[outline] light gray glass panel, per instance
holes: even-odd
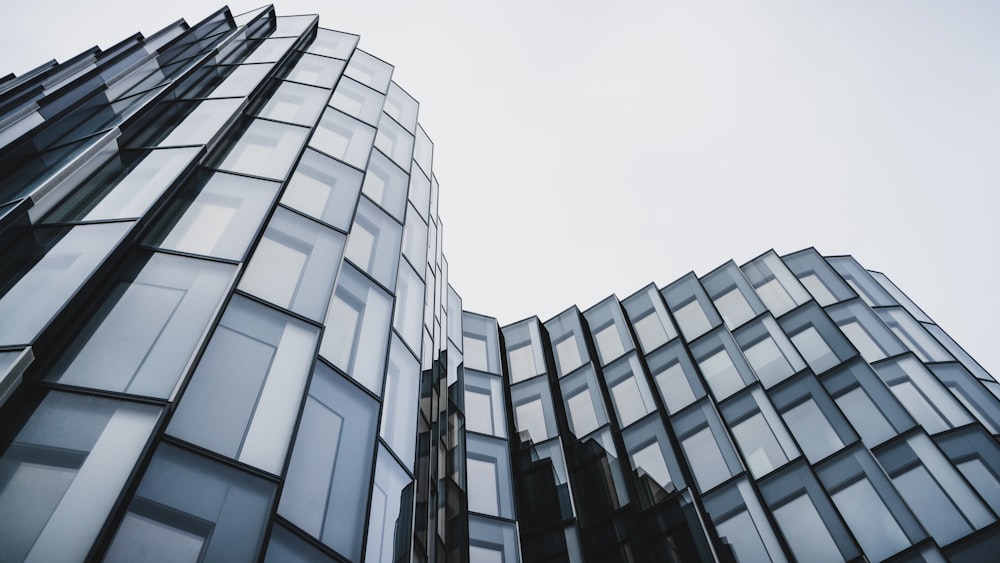
[[[647,355],[678,335],[675,329],[660,295],[653,285],[624,300],[623,305],[636,333],[640,346]]]
[[[386,93],[394,67],[361,50],[355,50],[352,55],[345,71],[346,75],[382,93]]]
[[[496,320],[492,318],[465,312],[463,314],[464,344],[463,348],[466,367],[489,373],[500,374],[500,367],[498,331]],[[425,313],[425,322],[429,319]]]
[[[924,362],[936,362],[953,361],[945,349],[917,322],[903,308],[884,308],[877,311],[879,316],[898,338]]]
[[[329,104],[347,114],[373,126],[378,124],[385,97],[383,94],[364,85],[348,77],[343,77],[337,85]]]
[[[182,194],[170,209],[161,226],[147,238],[147,243],[159,247],[195,254],[238,260],[242,259],[253,237],[259,228],[280,187],[279,183],[222,173],[215,173],[198,181]]]
[[[358,42],[359,36],[321,28],[317,30],[317,35],[306,50],[311,53],[341,59],[347,59],[351,54]]]
[[[344,231],[348,230],[357,202],[362,180],[361,172],[311,149],[307,149],[298,164],[281,198],[281,203],[325,222]]]
[[[259,119],[252,122],[219,165],[219,169],[280,180],[284,179],[303,145],[308,134],[308,129],[296,126],[277,123]]]
[[[74,394],[51,392],[38,405],[0,456],[0,556],[6,561],[83,561],[127,481],[155,426],[161,410],[157,407]]]
[[[183,145],[203,145],[212,139],[233,114],[237,112],[245,101],[240,99],[204,100],[180,122],[173,129],[164,139],[158,142],[156,146],[165,147]]]
[[[415,453],[419,402],[420,367],[417,361],[395,336],[393,337],[388,360],[384,398],[384,405],[380,427],[380,435],[407,468],[412,468]]]
[[[470,434],[467,438],[467,473],[469,497],[469,511],[507,518],[514,518],[513,493],[509,455],[506,441]]]
[[[559,383],[565,403],[565,409],[571,432],[580,440],[608,422],[608,418],[595,372],[591,366],[588,365],[582,369],[576,370],[569,376],[562,378]]]
[[[170,434],[273,474],[280,474],[313,358],[318,331],[315,327],[237,295],[230,303],[182,397],[168,428]]]
[[[644,371],[634,352],[604,369],[604,376],[620,426],[624,428],[657,409],[648,385]]]
[[[409,202],[414,206],[424,220],[428,220],[429,214],[429,203],[431,188],[431,183],[425,175],[415,171],[410,177],[410,183],[408,197]],[[408,167],[408,163],[404,167],[404,169]]]
[[[244,97],[250,95],[274,66],[266,63],[264,64],[246,64],[238,66],[210,93],[210,97]]]
[[[384,362],[391,318],[392,297],[352,267],[345,265],[341,270],[326,316],[326,329],[320,347],[320,354],[329,361],[376,394],[380,394],[382,389]]]
[[[317,363],[293,449],[278,512],[306,532],[353,560],[360,558],[364,520],[357,516],[365,513],[374,445],[378,407],[377,402],[322,363]]]
[[[374,129],[336,110],[328,108],[324,113],[309,143],[311,147],[360,169],[364,169],[370,152],[375,135]]]
[[[779,316],[810,299],[810,295],[798,282],[796,278],[774,252],[771,251],[743,266],[742,270],[760,298],[774,316]]]
[[[388,115],[403,126],[412,134],[415,130],[417,120],[418,104],[413,98],[395,83],[391,82],[388,89],[384,111]]]
[[[164,442],[158,449],[145,473],[104,557],[104,561],[127,563],[173,561],[253,561],[258,557],[274,494],[274,485],[243,471],[216,462]]]
[[[854,291],[870,306],[891,306],[897,304],[890,295],[852,257],[846,256],[842,257],[833,257],[826,259]]]
[[[403,260],[400,264],[396,287],[396,306],[394,312],[393,326],[413,350],[419,350],[423,323],[422,318],[424,311],[423,299],[425,294],[425,288],[423,283],[412,268]]]
[[[945,386],[991,434],[1000,434],[1000,402],[977,382],[975,378],[959,364],[955,363],[937,364],[930,366],[931,371]]]
[[[433,157],[433,144],[422,127],[418,123],[415,142],[414,155],[414,160],[426,175],[430,175]]]
[[[407,203],[408,178],[404,170],[393,164],[379,151],[373,151],[366,171],[362,191],[370,198],[399,221],[403,221]]]
[[[972,422],[972,418],[961,405],[928,370],[924,365],[911,356],[905,356],[898,359],[878,364],[875,371],[909,413],[928,433],[935,433]]]
[[[251,257],[239,286],[242,290],[317,321],[321,321],[326,311],[344,244],[344,235],[285,209],[279,207],[273,215],[264,234]]]
[[[0,345],[29,344],[62,308],[132,227],[134,222],[114,223],[76,226],[70,229],[39,229],[20,239],[12,251],[0,255],[3,261],[35,263],[32,267],[14,280],[0,279],[0,291],[6,289],[0,301]],[[16,323],[10,319],[19,319]]]
[[[359,202],[343,256],[391,291],[395,286],[402,233],[402,227],[364,196]]]
[[[282,58],[290,49],[295,42],[297,38],[290,37],[288,38],[268,39],[261,42],[242,62],[246,63],[275,62]]]
[[[479,563],[516,563],[521,561],[519,550],[518,534],[516,526],[512,523],[474,516],[469,516],[470,560]]]
[[[329,96],[329,91],[325,89],[291,82],[282,82],[271,96],[258,115],[259,117],[311,127],[324,107]]]
[[[396,164],[405,169],[409,170],[412,157],[414,140],[412,135],[392,119],[383,114],[378,125],[378,132],[375,139],[375,146],[393,160]]]
[[[788,561],[753,490],[746,478],[742,478],[705,497],[704,502],[705,509],[714,523],[720,539],[731,548],[738,561],[763,561],[784,562]]]
[[[650,371],[668,411],[672,414],[677,412],[704,395],[705,391],[694,367],[683,345],[678,341],[661,350],[649,355],[646,360]]]
[[[337,81],[345,65],[343,61],[337,61],[324,57],[307,53],[303,53],[300,58],[291,69],[285,78],[288,80],[325,88],[332,88]]]
[[[856,537],[863,550],[870,560],[881,560],[910,545],[903,531],[875,490],[867,478],[861,478],[833,494],[832,499]]]
[[[235,273],[235,266],[163,254],[155,254],[128,268],[92,317],[79,331],[47,378],[60,383],[162,398],[170,396],[208,326]]]
[[[854,297],[854,292],[815,249],[809,248],[783,257],[782,260],[789,269],[798,279],[819,305],[825,306]]]

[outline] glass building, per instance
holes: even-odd
[[[938,561],[1000,561],[1000,385],[888,279],[846,256],[824,257],[811,248],[780,257],[775,253],[603,301],[583,311],[574,306],[546,322],[534,317],[501,327],[494,318],[466,311],[448,280],[431,140],[417,121],[418,103],[392,80],[393,66],[358,48],[358,36],[319,27],[317,16],[279,16],[270,5],[235,17],[225,7],[194,26],[182,22],[0,81],[0,561],[350,561],[383,562]]]

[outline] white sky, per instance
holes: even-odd
[[[586,308],[613,292],[623,297],[652,281],[662,286],[693,269],[701,276],[732,257],[739,265],[773,247],[781,254],[814,245],[823,254],[853,254],[864,266],[884,272],[989,370],[1000,374],[1000,352],[994,338],[1000,305],[994,286],[1000,270],[1000,232],[995,219],[1000,201],[1000,3],[989,1],[686,2],[510,1],[503,2],[370,0],[354,2],[278,2],[278,14],[320,13],[322,26],[361,34],[361,47],[396,65],[395,80],[421,102],[420,121],[436,143],[434,169],[441,183],[440,207],[451,279],[468,309],[498,317],[505,324],[536,313],[544,320],[575,303]],[[182,16],[193,24],[215,9],[205,2],[39,1],[8,6],[0,23],[0,73],[23,72],[53,57],[61,61],[95,44],[106,48],[138,30],[148,35]],[[256,6],[255,1],[231,4],[235,14]]]

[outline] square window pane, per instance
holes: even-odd
[[[344,231],[348,231],[361,187],[362,173],[357,170],[308,148],[298,164],[281,199],[281,203],[325,222]]]
[[[310,146],[328,155],[338,159],[359,169],[364,169],[371,149],[375,134],[374,129],[334,109],[327,109],[324,113],[315,132],[309,142]]]
[[[284,179],[305,142],[308,132],[307,128],[261,120],[254,120],[218,166],[219,169],[280,180]]]

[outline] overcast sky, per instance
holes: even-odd
[[[996,220],[1000,194],[1000,1],[683,2],[511,1],[493,3],[462,1],[368,1],[351,3],[286,1],[276,4],[279,14],[320,13],[322,26],[360,34],[362,48],[396,65],[395,80],[421,102],[420,121],[435,142],[434,168],[441,185],[440,207],[451,280],[468,309],[498,317],[505,324],[537,313],[544,321],[574,303],[585,309],[613,292],[622,298],[652,281],[662,286],[692,270],[701,276],[732,257],[739,265],[771,248],[782,254],[813,245],[823,254],[852,254],[867,268],[883,271],[990,371],[1000,373],[1000,350],[996,342],[1000,233]],[[20,73],[52,58],[63,60],[93,45],[107,47],[138,30],[148,35],[182,16],[193,24],[215,9],[204,2],[40,1],[8,6],[0,24],[0,71]],[[254,1],[230,4],[235,14],[256,7]]]

